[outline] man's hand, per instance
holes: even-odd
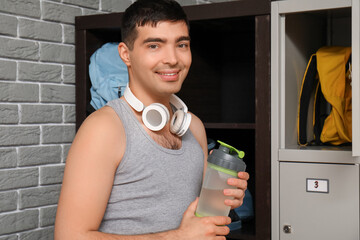
[[[224,240],[227,238],[223,237],[229,233],[229,229],[226,225],[231,224],[231,218],[223,216],[205,217],[199,217],[195,216],[195,213],[198,202],[198,197],[195,201],[190,204],[188,208],[185,212],[180,226],[177,230],[177,235],[176,239],[185,239],[208,240]]]
[[[230,209],[234,209],[242,205],[245,194],[245,190],[247,189],[247,182],[249,178],[249,174],[246,172],[239,172],[238,175],[239,178],[229,178],[227,182],[230,185],[236,187],[236,189],[225,189],[224,191],[224,195],[227,196],[231,196],[235,198],[233,200],[227,199],[225,200],[225,204],[232,207]]]

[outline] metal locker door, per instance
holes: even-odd
[[[280,162],[280,240],[319,240],[323,239],[330,240],[359,240],[359,165],[298,163]]]

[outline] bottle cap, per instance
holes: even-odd
[[[246,169],[246,165],[244,161],[242,160],[245,155],[245,153],[225,143],[218,140],[218,142],[220,145],[218,149],[214,149],[212,153],[210,154],[208,158],[208,162],[216,165],[220,167],[238,172],[247,170]]]

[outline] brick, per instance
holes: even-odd
[[[44,144],[59,143],[70,143],[73,141],[75,134],[75,125],[46,125],[42,127],[42,140]]]
[[[198,4],[197,3],[197,1],[195,0],[178,0],[179,4],[183,6],[192,5]]]
[[[131,0],[125,0],[121,1],[115,0],[102,0],[101,3],[101,10],[103,10],[113,12],[122,12],[133,3],[132,2]]]
[[[63,147],[63,161],[61,161],[65,163],[66,161],[66,159],[68,155],[69,151],[71,147],[71,144],[64,144]]]
[[[39,88],[38,84],[16,83],[14,83],[0,82],[0,101],[5,102],[38,102],[39,100]]]
[[[36,207],[54,204],[57,204],[60,192],[61,186],[62,185],[57,185],[53,186],[49,186],[36,188],[32,188],[20,190],[20,209],[23,209],[32,207]]]
[[[94,9],[98,9],[99,7],[99,0],[84,0],[80,1],[76,0],[63,0],[63,3],[67,3],[72,4],[83,7],[93,8]]]
[[[106,11],[107,12],[101,11],[90,9],[83,8],[82,11],[82,15],[94,15],[96,14],[109,13]]]
[[[226,2],[233,1],[235,0],[211,0],[211,3]]]
[[[59,22],[75,24],[75,16],[80,16],[82,13],[81,9],[82,8],[65,5],[57,4],[49,2],[42,2],[42,7],[43,5],[42,12],[42,18],[43,20],[47,20]]]
[[[15,148],[4,148],[0,149],[0,168],[9,168],[16,167],[17,163],[17,153]]]
[[[48,62],[63,63],[74,64],[75,62],[75,46],[65,45],[53,44],[45,43],[41,43],[41,53],[40,60],[43,61]]]
[[[39,172],[38,168],[31,168],[27,169],[23,169],[5,170],[0,170],[0,190],[8,190],[20,188],[30,187],[37,186],[39,181]]]
[[[71,25],[63,25],[64,33],[64,42],[70,44],[75,44],[75,27]]]
[[[16,62],[14,61],[6,61],[0,60],[0,79],[5,80],[15,80],[16,78],[16,67],[17,69]]]
[[[21,147],[19,148],[18,159],[18,165],[21,166],[28,166],[46,164],[55,163],[59,163],[61,162],[62,150],[61,146],[37,146],[35,147]]]
[[[4,15],[0,14],[0,34],[2,34],[12,36],[16,36],[17,34],[17,25],[18,21],[16,17]]]
[[[64,66],[63,69],[63,81],[64,83],[68,83],[75,84],[75,67],[73,66]]]
[[[0,236],[0,240],[18,240],[18,235],[7,235],[9,236],[1,237]]]
[[[39,58],[39,44],[36,42],[24,40],[15,39],[3,38],[5,37],[0,37],[0,57],[4,57],[15,58],[30,60],[38,60]]]
[[[16,212],[17,213],[1,214],[0,217],[0,235],[5,234],[6,234],[33,229],[38,227],[39,210],[26,210],[28,211]]]
[[[20,236],[19,240],[53,240],[54,234],[54,228],[52,227],[50,228],[42,229],[28,232],[24,233],[21,233]]]
[[[51,41],[62,42],[62,28],[60,24],[45,22],[29,20],[30,19],[20,19],[19,22],[19,36],[25,38],[33,39],[38,40],[46,40]]]
[[[49,82],[60,83],[61,81],[61,75],[62,69],[61,65],[47,64],[30,63],[26,62],[20,62],[19,65],[19,80],[31,81],[42,82]]]
[[[40,210],[40,226],[43,227],[50,226],[54,225],[56,216],[57,208],[57,206],[52,206],[54,207],[50,207],[42,208]]]
[[[63,108],[59,105],[22,105],[21,110],[21,123],[61,123],[62,121]]]
[[[41,102],[46,103],[75,103],[75,86],[61,85],[43,85],[41,88]]]
[[[19,120],[18,107],[17,105],[5,104],[0,104],[0,123],[3,124],[13,124],[18,123]]]
[[[0,192],[0,212],[12,211],[17,209],[18,195],[19,194],[15,191],[10,191],[12,192]]]
[[[45,166],[40,168],[40,183],[41,185],[56,184],[61,184],[62,182],[64,171],[64,165],[59,165],[55,166]]]
[[[30,16],[31,17],[40,18],[40,1],[38,0],[3,0],[1,1],[0,2],[0,11],[10,13],[12,13],[16,15]]]
[[[64,122],[67,123],[75,123],[76,121],[76,107],[74,106],[65,106],[64,109],[65,107],[65,111]]]
[[[40,128],[37,126],[8,126],[4,127],[0,127],[0,146],[5,146],[24,145],[30,145],[39,144],[40,142]]]

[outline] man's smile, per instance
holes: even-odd
[[[157,73],[161,78],[162,80],[169,81],[174,81],[178,80],[178,75],[179,77],[180,70],[177,69],[177,70],[158,71],[156,71],[156,75]]]

